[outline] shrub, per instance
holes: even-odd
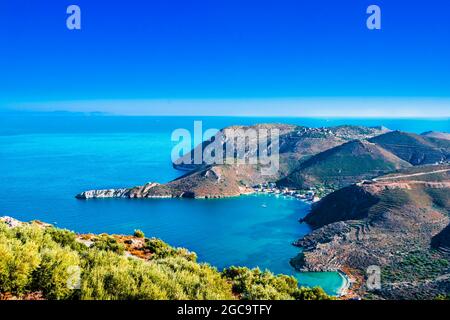
[[[331,299],[321,288],[299,288],[297,281],[294,277],[285,275],[275,275],[267,270],[262,272],[259,268],[251,269],[244,267],[231,267],[223,270],[223,276],[232,282],[233,292],[238,295],[243,299],[250,300],[287,300],[291,299],[306,300],[313,300],[314,298],[327,299]]]
[[[153,259],[159,259],[163,258],[179,256],[191,261],[196,261],[197,257],[195,253],[191,252],[186,249],[182,248],[174,248],[170,246],[166,243],[159,239],[153,238],[148,240],[146,244],[146,248],[151,251]]]
[[[234,299],[238,297],[245,299],[317,299],[328,298],[321,289],[298,288],[296,278],[282,275],[276,276],[267,271],[262,272],[258,269],[253,269],[232,267],[220,273],[208,264],[196,262],[196,255],[185,249],[171,247],[159,239],[146,239],[146,245],[153,253],[152,258],[147,261],[140,259],[123,256],[124,246],[113,237],[105,234],[95,238],[92,247],[88,248],[78,242],[73,232],[35,224],[28,224],[10,229],[0,222],[0,293],[10,292],[15,295],[29,294],[40,291],[46,299],[94,299],[117,300],[158,299]],[[72,275],[71,267],[79,268],[81,275],[80,290],[74,290],[69,286]]]
[[[120,300],[153,299],[228,299],[232,298],[230,285],[223,279],[217,271],[206,265],[201,265],[179,257],[147,262],[141,260],[131,259],[106,251],[95,253],[91,252],[87,255],[84,267],[86,271],[83,276],[81,295],[81,299],[116,299]]]
[[[77,252],[72,250],[67,247],[63,248],[55,245],[55,246],[44,249],[41,253],[41,262],[39,266],[33,273],[34,282],[33,286],[35,291],[42,291],[45,297],[49,299],[66,299],[78,296],[79,292],[73,288],[69,286],[71,280],[76,281],[76,279],[70,279],[73,275],[71,271],[74,268],[79,268],[80,260]]]
[[[111,251],[118,254],[123,254],[125,250],[125,246],[121,243],[119,243],[114,237],[104,234],[102,234],[97,237],[94,240],[92,247],[98,249],[98,250]]]
[[[134,231],[134,236],[138,238],[144,238],[145,236],[144,232],[138,229]]]
[[[65,229],[60,229],[52,227],[50,227],[45,229],[45,234],[48,234],[52,239],[54,241],[63,247],[68,247],[79,252],[81,252],[87,249],[85,245],[81,243],[76,240],[76,235],[75,233]]]
[[[311,288],[301,287],[294,293],[294,296],[296,300],[329,300],[333,298],[329,296],[330,295],[327,295],[323,289],[319,287],[315,287]]]
[[[32,273],[40,264],[39,246],[34,242],[29,241],[25,243],[17,239],[4,237],[6,236],[0,233],[0,291],[5,292],[10,292],[20,294],[26,292],[32,282]]]

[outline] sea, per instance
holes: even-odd
[[[430,130],[449,132],[449,119],[351,119],[220,117],[182,117],[114,116],[101,114],[4,112],[0,114],[0,216],[11,216],[22,221],[39,220],[80,233],[102,233],[131,234],[136,229],[142,230],[147,237],[158,237],[175,247],[184,247],[197,253],[199,261],[209,263],[220,270],[230,266],[246,266],[295,276],[302,286],[321,286],[328,294],[338,294],[346,280],[337,272],[301,273],[294,270],[288,262],[301,250],[291,243],[311,231],[308,225],[299,223],[299,219],[305,216],[311,208],[308,204],[288,197],[269,195],[251,195],[225,199],[194,200],[190,199],[109,199],[84,201],[75,199],[75,194],[86,190],[137,186],[150,182],[167,182],[185,173],[173,169],[171,161],[171,151],[176,142],[171,140],[172,131],[181,128],[194,132],[194,121],[202,121],[203,129],[218,129],[232,125],[249,125],[259,123],[286,123],[313,127],[334,126],[344,124],[371,126],[384,126],[390,129],[419,133]]]

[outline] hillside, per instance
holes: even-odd
[[[9,217],[0,217],[0,300],[14,300],[18,299],[33,300],[186,300],[232,300],[236,299],[255,300],[269,300],[284,299],[313,300],[330,299],[321,288],[299,288],[294,277],[283,275],[275,275],[267,271],[242,267],[231,267],[220,272],[215,268],[205,263],[198,263],[196,254],[182,248],[174,248],[157,238],[146,238],[142,232],[136,231],[134,235],[78,234],[39,222],[24,223]]]
[[[304,248],[304,252],[291,261],[297,269],[314,271],[337,270],[348,270],[357,277],[363,277],[368,266],[375,265],[380,266],[383,274],[381,290],[368,293],[364,286],[358,289],[362,295],[372,295],[380,298],[429,299],[441,294],[449,294],[450,285],[445,275],[450,272],[450,257],[447,250],[440,248],[447,246],[450,205],[450,165],[411,168],[402,170],[394,174],[380,177],[375,181],[361,183],[344,188],[329,195],[313,206],[312,211],[303,219],[315,229],[312,233],[297,241],[297,245]]]
[[[442,139],[446,140],[450,140],[450,133],[442,132],[430,131],[426,131],[428,132],[424,132],[420,135],[432,138]]]
[[[309,128],[297,126],[278,124],[261,124],[253,126],[234,126],[223,129],[212,139],[198,146],[190,153],[180,158],[174,163],[174,167],[188,171],[184,176],[165,184],[151,183],[136,187],[117,189],[91,190],[80,193],[76,197],[81,199],[119,197],[126,198],[150,198],[169,197],[212,198],[234,196],[251,192],[251,187],[257,184],[276,181],[288,175],[310,157],[318,153],[356,139],[364,139],[384,133],[388,130],[382,127],[372,128],[353,126],[342,126],[326,128]],[[225,149],[227,142],[235,141],[235,150],[243,150],[245,157],[253,156],[267,150],[268,146],[261,149],[259,145],[255,143],[254,138],[246,140],[246,131],[251,130],[279,130],[279,169],[272,175],[261,174],[261,170],[265,165],[260,163],[256,164],[236,164],[237,151],[232,159],[227,158],[224,151],[224,164],[213,165],[201,164],[193,164],[192,156],[196,152],[203,152],[214,143],[218,143],[220,148]],[[256,149],[248,146],[257,145]],[[397,168],[394,163],[392,168]]]
[[[450,159],[450,141],[448,140],[440,139],[397,131],[392,131],[369,139],[369,141],[377,144],[378,145],[394,154],[400,158],[414,165],[436,164]]]
[[[278,182],[279,186],[284,186],[304,189],[318,184],[331,185],[335,187],[342,187],[364,179],[370,179],[384,173],[411,166],[411,165],[393,154],[374,144],[363,140],[355,140],[320,153],[303,162],[294,172]]]
[[[81,199],[108,198],[213,198],[230,197],[253,192],[253,189],[248,187],[242,182],[241,177],[248,175],[249,166],[243,165],[224,165],[220,166],[209,166],[204,168],[187,174],[166,184],[160,184],[151,182],[144,185],[130,188],[118,189],[92,190],[82,192],[75,197]]]
[[[280,124],[259,124],[251,126],[233,126],[222,129],[215,136],[209,140],[204,142],[189,153],[176,160],[173,164],[175,168],[188,171],[195,170],[199,170],[205,168],[206,164],[194,164],[193,158],[195,153],[200,154],[218,143],[220,149],[224,150],[223,155],[223,164],[227,159],[225,151],[227,145],[234,142],[236,150],[244,150],[245,157],[253,156],[262,152],[267,152],[267,147],[261,149],[254,136],[245,135],[250,131],[258,132],[258,136],[267,129],[269,133],[274,129],[279,130],[279,145],[280,169],[276,175],[266,177],[265,180],[261,180],[257,172],[258,170],[257,166],[249,165],[247,172],[249,174],[239,177],[251,184],[273,181],[285,176],[298,166],[299,162],[313,155],[355,139],[366,139],[386,132],[389,130],[383,127],[342,126],[323,128],[311,128],[299,126]],[[257,148],[250,148],[253,144]],[[235,151],[234,158],[237,155]]]
[[[130,198],[167,196],[168,197],[201,198],[216,198],[234,196],[251,192],[253,191],[241,182],[241,176],[248,174],[247,170],[249,170],[248,166],[232,165],[223,165],[221,166],[211,166],[201,170],[193,172],[172,181],[164,185],[158,185],[143,192],[142,188],[138,187],[130,190]]]

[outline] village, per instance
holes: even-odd
[[[306,202],[313,203],[318,202],[322,198],[328,194],[334,191],[334,189],[328,187],[322,186],[316,186],[305,189],[291,189],[286,187],[280,188],[274,182],[269,182],[253,186],[254,192],[259,193],[272,194],[278,196],[286,196],[295,198]]]

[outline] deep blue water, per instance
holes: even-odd
[[[384,125],[390,128],[416,132],[432,130],[449,132],[449,120],[370,120],[270,118],[222,118],[218,117],[198,118],[81,116],[77,115],[14,115],[0,114],[0,215],[9,215],[22,220],[37,219],[79,232],[132,233],[134,229],[142,229],[147,235],[161,238],[172,245],[185,247],[198,253],[199,259],[221,268],[233,265],[267,268],[276,273],[295,274],[302,285],[320,285],[331,293],[336,291],[343,281],[336,273],[319,273],[297,274],[289,265],[289,259],[297,254],[299,250],[290,244],[309,231],[308,226],[298,223],[298,219],[306,214],[310,208],[301,201],[271,196],[250,196],[213,200],[164,199],[138,200],[116,199],[83,201],[75,200],[74,195],[84,190],[98,188],[112,188],[139,185],[151,181],[166,182],[182,174],[172,168],[170,158],[171,149],[173,144],[170,140],[172,130],[178,128],[193,129],[193,120],[204,120],[204,129],[222,127],[234,124],[251,124],[261,122],[280,122],[311,126],[323,126],[343,124]]]

